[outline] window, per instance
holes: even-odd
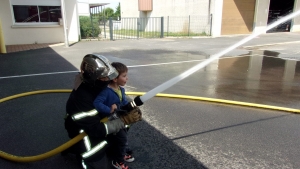
[[[59,6],[46,6],[38,5],[40,6],[34,5],[13,5],[13,11],[14,15],[15,23],[41,23],[58,22],[58,18],[61,18],[61,7]]]

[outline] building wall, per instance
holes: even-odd
[[[77,0],[78,4],[78,12],[79,16],[90,16],[90,13],[89,0]]]
[[[3,32],[5,45],[23,44],[44,43],[57,43],[64,42],[65,38],[64,37],[64,31],[63,26],[59,25],[60,24],[54,25],[34,25],[36,26],[30,25],[15,25],[13,21],[13,14],[11,5],[10,0],[1,0],[0,11],[0,16],[2,23],[2,30]],[[78,22],[77,15],[73,14],[77,13],[76,0],[67,0],[66,6],[67,10],[67,19],[68,35],[69,41],[78,41],[78,28],[77,26]]]
[[[291,32],[300,32],[300,17],[298,14],[298,16],[294,18],[292,23]],[[299,11],[300,9],[300,0],[295,0],[294,7],[294,12]]]
[[[223,0],[211,0],[210,10],[213,17],[212,22],[212,30],[211,34],[213,37],[217,37],[221,36],[222,19],[223,5]]]
[[[68,41],[72,42],[76,42],[79,41],[80,32],[80,28],[78,12],[77,1],[75,0],[64,0],[65,2],[66,13],[67,21],[67,25]]]
[[[184,0],[186,1],[178,0],[167,0],[163,1],[159,0],[153,0],[152,5],[152,11],[139,11],[138,5],[139,5],[137,0],[127,0],[125,1],[121,1],[121,17],[125,18],[127,17],[144,18],[139,23],[139,29],[143,31],[147,31],[151,28],[152,31],[159,31],[161,28],[160,22],[154,21],[153,17],[164,17],[164,30],[169,32],[178,33],[186,32],[193,33],[201,33],[210,31],[210,0]],[[152,19],[144,19],[147,17],[152,17]]]
[[[138,11],[138,0],[127,0],[125,1],[120,1],[121,5],[121,16],[124,17],[138,17],[142,16],[151,17],[174,16],[202,15],[206,16],[209,15],[209,0],[163,0],[165,1],[159,0],[153,0],[153,11],[146,12],[142,12]]]
[[[248,34],[252,32],[253,31],[253,27],[255,8],[256,0],[224,0],[223,5],[222,24],[222,28],[221,35],[240,34]]]
[[[253,27],[253,32],[259,32],[265,30],[265,29],[267,25],[268,20],[268,16],[269,10],[270,0],[256,0],[255,13]]]
[[[127,0],[125,1],[121,1],[121,17],[150,17],[173,16],[204,15],[209,16],[211,13],[213,17],[212,22],[212,36],[216,37],[219,36],[229,34],[248,34],[253,32],[265,30],[268,20],[268,15],[270,0],[184,0],[186,1],[178,0],[164,0],[166,1],[153,0],[153,11],[150,12],[138,11],[138,0]],[[299,17],[294,18],[292,23],[291,32],[296,32],[300,31],[300,15]],[[300,10],[300,0],[295,0],[294,8],[294,12]],[[231,5],[227,3],[231,3]]]
[[[121,17],[140,17],[140,12],[138,10],[138,0],[125,0],[127,1],[122,0],[120,1]]]

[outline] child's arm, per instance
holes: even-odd
[[[104,104],[107,98],[107,92],[106,94],[105,90],[101,92],[100,92],[96,98],[93,103],[95,107],[96,110],[101,114],[106,114],[104,115],[109,116],[111,112],[111,107],[108,106]]]
[[[111,107],[110,113],[112,113],[118,108],[116,104],[113,104]]]

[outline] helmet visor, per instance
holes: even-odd
[[[110,79],[108,80],[112,80],[118,77],[118,73],[116,69],[112,66],[109,64],[108,67],[109,67],[109,71],[107,77]]]
[[[100,60],[104,63],[107,68],[106,70],[107,70],[103,75],[102,73],[102,77],[105,76],[109,78],[109,80],[111,80],[115,79],[119,75],[117,70],[112,66],[107,58],[103,56],[99,55],[97,55]]]

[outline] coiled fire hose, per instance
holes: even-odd
[[[0,157],[7,160],[15,162],[25,162],[23,163],[38,161],[46,159],[59,153],[70,147],[81,140],[82,139],[87,135],[83,132],[67,142],[56,148],[43,154],[38,155],[34,156],[17,156],[4,152],[0,150]],[[168,94],[159,93],[154,96],[160,97],[164,97],[181,99],[185,99],[202,101],[206,101],[220,103],[229,104],[252,107],[268,109],[288,112],[293,113],[300,113],[299,109],[288,108],[275,106],[265,105],[252,103],[242,102],[227,100],[218,99],[184,95],[180,95]],[[10,96],[2,99],[0,99],[0,103],[17,98],[36,94],[55,93],[69,93],[72,91],[68,89],[58,89],[56,90],[43,90],[28,92]],[[136,95],[140,96],[146,94],[143,92],[126,92],[127,95]],[[104,121],[107,119],[103,119],[100,121]]]

